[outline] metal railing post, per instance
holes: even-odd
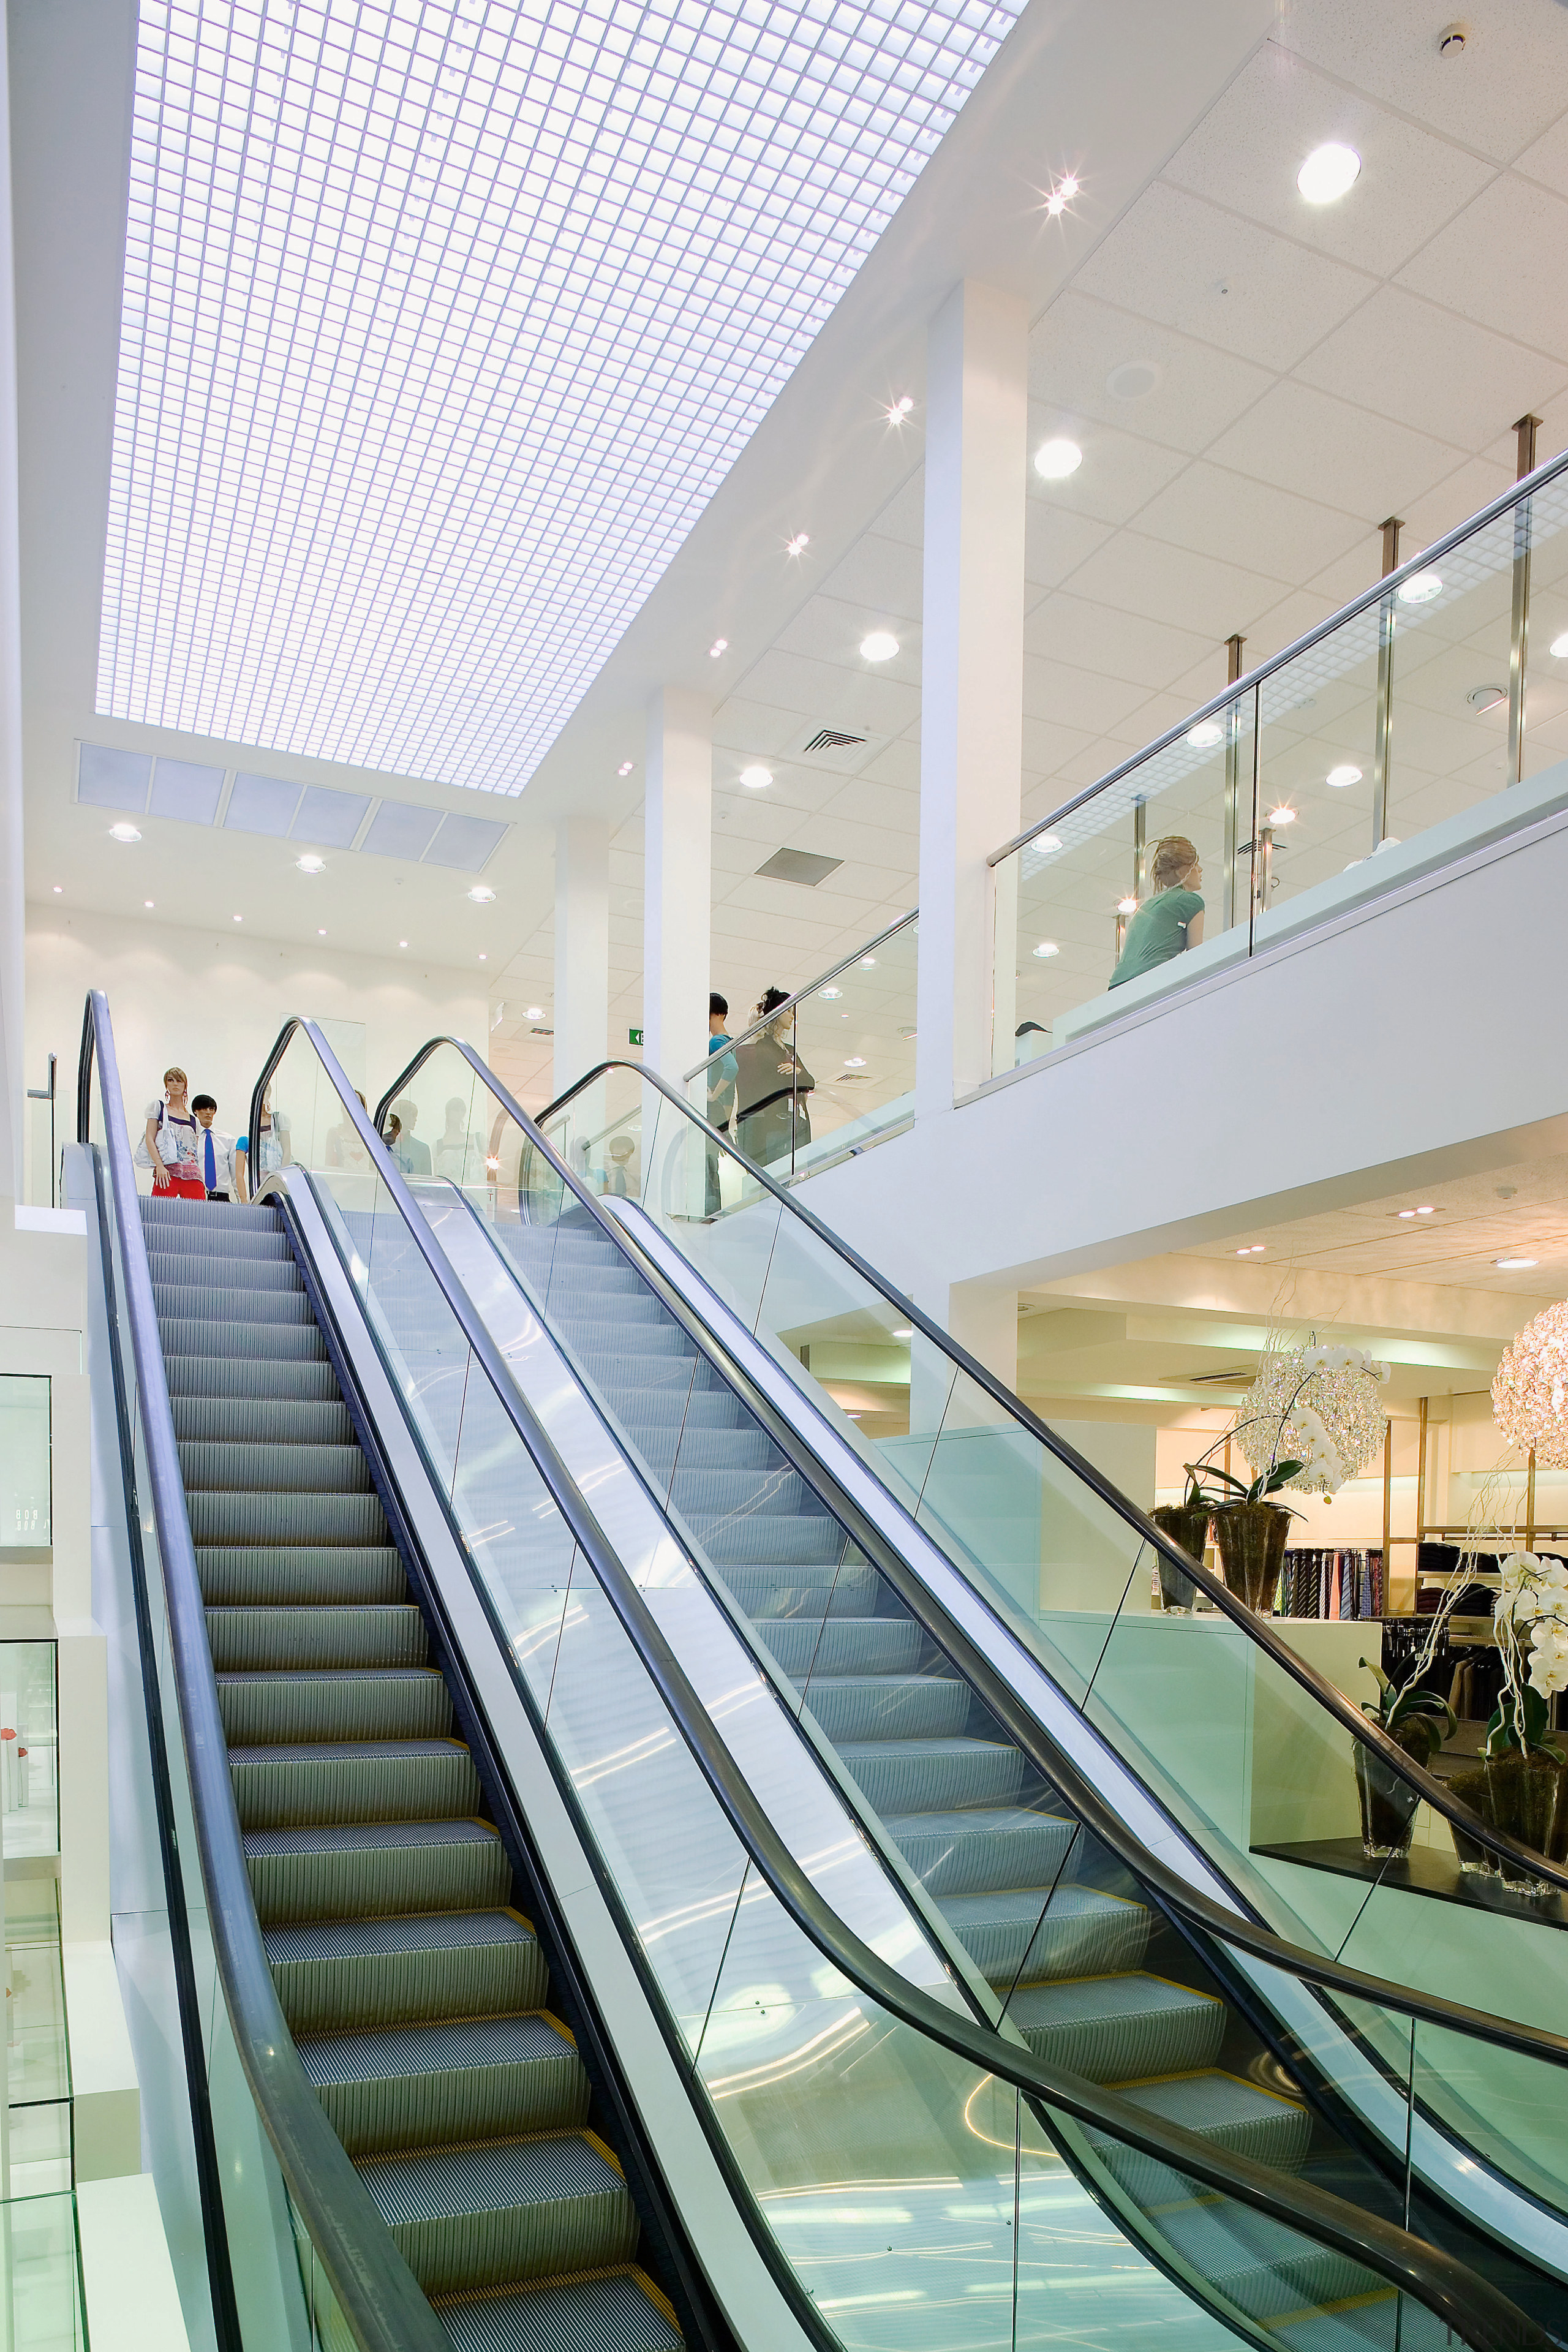
[[[1234,703],[1226,712],[1222,890],[1223,929],[1229,929],[1237,919],[1237,866],[1239,839],[1239,709]],[[1227,684],[1234,684],[1241,676],[1245,637],[1237,633],[1227,639]]]
[[[1515,506],[1513,522],[1513,562],[1509,687],[1509,742],[1507,783],[1516,784],[1523,781],[1525,702],[1531,561],[1531,501],[1525,498]],[[1542,420],[1528,413],[1516,421],[1517,450],[1516,480],[1522,481],[1535,467],[1536,434]]]
[[[1380,605],[1372,814],[1372,848],[1374,852],[1386,835],[1392,736],[1392,694],[1394,627],[1394,599],[1385,596]],[[1400,537],[1404,525],[1402,520],[1391,516],[1382,523],[1382,574],[1385,578],[1398,567]]]

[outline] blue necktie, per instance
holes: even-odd
[[[216,1167],[214,1144],[211,1129],[207,1129],[205,1134],[205,1188],[210,1192],[216,1191]]]

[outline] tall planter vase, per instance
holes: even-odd
[[[1354,1767],[1361,1811],[1363,1853],[1370,1860],[1405,1859],[1409,1853],[1420,1797],[1371,1746],[1358,1740],[1354,1751]],[[1430,1752],[1424,1742],[1415,1761],[1425,1764]],[[1391,1735],[1401,1748],[1406,1746],[1396,1731]]]
[[[1245,1502],[1222,1506],[1213,1514],[1215,1542],[1226,1587],[1257,1614],[1270,1613],[1283,1562],[1290,1516],[1286,1508],[1266,1502]]]
[[[1182,1550],[1201,1564],[1211,1515],[1207,1507],[1164,1506],[1154,1508],[1150,1515],[1154,1524]],[[1162,1608],[1166,1612],[1190,1614],[1194,1605],[1196,1589],[1193,1581],[1162,1553],[1158,1560]]]

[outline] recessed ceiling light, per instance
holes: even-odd
[[[1415,1213],[1419,1217],[1436,1213],[1435,1205],[1431,1204],[1424,1204],[1417,1207]]]
[[[718,658],[728,648],[728,640],[721,637],[716,639],[710,648],[710,658]]]
[[[874,968],[877,959],[870,955],[866,955],[859,960],[862,968]]]
[[[320,875],[324,869],[324,859],[318,855],[311,853],[308,853],[300,856],[295,862],[299,870],[310,876]]]
[[[1288,826],[1297,821],[1297,811],[1283,804],[1270,811],[1268,821],[1270,826],[1277,827]]]
[[[796,558],[806,550],[810,543],[809,535],[800,531],[786,541],[786,554]]]
[[[1331,142],[1320,146],[1310,154],[1301,166],[1297,176],[1298,189],[1306,201],[1316,205],[1331,203],[1342,196],[1354,184],[1362,169],[1361,159],[1355,150],[1339,142]]]
[[[1497,1258],[1494,1263],[1498,1268],[1505,1270],[1521,1270],[1533,1267],[1539,1263],[1535,1259],[1527,1257]]]
[[[1040,837],[1029,845],[1039,855],[1043,856],[1060,851],[1062,845],[1060,837],[1048,834]]]
[[[826,1000],[835,1001],[841,997],[842,992],[838,987],[830,985],[823,987],[819,992],[820,997]]]
[[[63,886],[53,886],[53,891],[55,895],[59,895],[63,893]]]
[[[1480,686],[1469,690],[1466,698],[1468,705],[1479,713],[1485,713],[1507,704],[1509,698],[1507,688],[1496,684]]]
[[[540,1019],[542,1015],[542,1007],[538,1005],[531,1005],[525,1008],[525,1017],[531,1020]]]
[[[1034,462],[1036,471],[1044,480],[1054,481],[1065,479],[1078,470],[1082,461],[1082,452],[1079,445],[1065,437],[1048,439],[1036,453]]]
[[[1413,1220],[1416,1213],[1414,1208],[1407,1208],[1396,1213],[1399,1218],[1405,1220]]]
[[[1128,896],[1118,902],[1117,912],[1126,915],[1131,915],[1138,911],[1139,902],[1135,896]]]
[[[911,396],[904,395],[896,401],[886,412],[889,422],[894,425],[901,425],[911,412],[914,404]]]
[[[244,919],[241,914],[236,913],[232,919],[236,923],[242,922]]]
[[[866,1066],[865,1057],[852,1056],[845,1059],[844,1065],[845,1068],[862,1068]]]
[[[1038,943],[1032,951],[1035,958],[1043,960],[1052,958],[1059,953],[1059,946],[1056,941],[1046,940]]]
[[[1224,740],[1224,730],[1220,723],[1212,719],[1199,722],[1187,731],[1185,740],[1190,746],[1203,750],[1213,749]]]
[[[872,631],[861,642],[858,649],[863,658],[873,664],[881,663],[893,657],[900,651],[899,641],[891,634],[884,631]]]
[[[761,764],[752,763],[741,772],[740,782],[748,789],[764,789],[773,782],[773,772]]]
[[[117,823],[109,828],[110,837],[122,844],[128,845],[139,842],[142,837],[139,828],[128,823]]]
[[[902,1341],[912,1339],[913,1334],[912,1328],[893,1328],[889,1336],[895,1340]]]
[[[479,951],[479,961],[485,961],[489,959],[485,951]]]
[[[398,942],[400,949],[406,949],[409,942],[405,940],[402,940]]]
[[[1443,583],[1439,575],[1434,572],[1428,571],[1415,574],[1402,584],[1396,593],[1398,601],[1407,604],[1422,604],[1432,601],[1442,593]]]
[[[1334,788],[1345,788],[1362,781],[1363,771],[1358,767],[1349,763],[1342,763],[1335,766],[1329,771],[1326,780],[1328,785]]]
[[[1568,632],[1564,632],[1552,641],[1549,647],[1550,656],[1559,659],[1568,659]]]
[[[148,899],[143,902],[144,908],[150,910],[154,908],[154,901]]]
[[[318,929],[318,937],[324,937],[327,935],[324,929]]]
[[[1079,182],[1075,174],[1068,173],[1056,186],[1047,199],[1046,208],[1050,216],[1058,217],[1079,191]]]
[[[617,775],[623,778],[632,772],[634,763],[628,761],[622,763],[617,770]]]
[[[478,904],[489,904],[495,900],[496,893],[492,887],[481,884],[472,887],[467,894],[471,900]]]
[[[1112,397],[1121,401],[1131,402],[1142,398],[1154,390],[1161,380],[1162,371],[1156,363],[1147,361],[1131,361],[1121,364],[1111,370],[1106,380],[1106,389]]]
[[[1245,1245],[1235,1250],[1235,1255],[1239,1256],[1250,1254],[1250,1249],[1249,1245]]]
[[[1261,1244],[1253,1245],[1249,1254],[1264,1254],[1266,1249],[1266,1245]]]

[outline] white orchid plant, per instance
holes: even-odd
[[[1549,1703],[1552,1693],[1568,1688],[1568,1564],[1558,1559],[1518,1550],[1503,1559],[1494,1620],[1506,1687],[1487,1727],[1486,1753],[1494,1758],[1510,1748],[1522,1755],[1540,1754],[1560,1763],[1568,1759],[1549,1735]]]
[[[1267,1409],[1244,1415],[1189,1468],[1189,1503],[1209,1498],[1215,1505],[1263,1502],[1287,1485],[1331,1496],[1363,1466],[1360,1459],[1349,1459],[1307,1391],[1326,1375],[1359,1375],[1377,1388],[1389,1381],[1392,1367],[1374,1359],[1370,1350],[1345,1345],[1324,1346],[1315,1342],[1265,1361],[1247,1402],[1262,1402]],[[1228,1439],[1239,1439],[1251,1430],[1268,1431],[1269,1458],[1249,1485],[1208,1459]],[[1227,1490],[1211,1498],[1202,1496],[1202,1480],[1207,1476]],[[1256,1464],[1262,1447],[1242,1446],[1249,1461]]]

